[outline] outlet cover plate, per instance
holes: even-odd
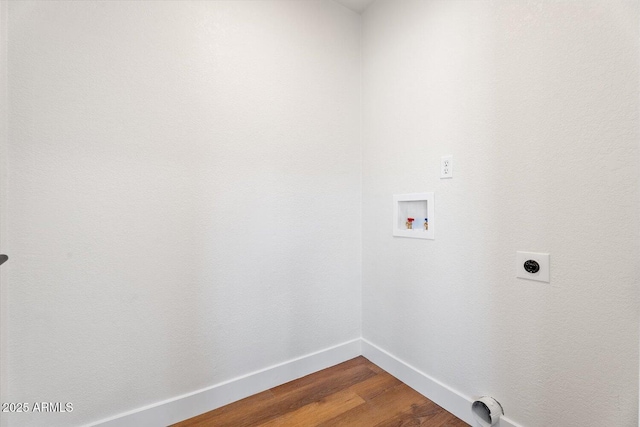
[[[453,176],[453,168],[452,155],[448,155],[446,156],[442,156],[441,159],[441,173],[440,177],[441,179],[445,179],[452,178]]]
[[[518,251],[516,254],[516,277],[524,279],[550,283],[550,253],[542,253]],[[528,260],[534,260],[539,264],[540,268],[536,273],[531,273],[525,270],[524,263]]]

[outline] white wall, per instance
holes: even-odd
[[[3,356],[4,401],[73,401],[74,413],[2,418],[5,426],[74,425],[93,421],[196,390],[360,336],[360,284],[362,279],[364,338],[465,395],[490,394],[502,401],[509,417],[525,426],[637,425],[638,389],[639,165],[638,132],[639,11],[634,1],[547,2],[378,0],[364,15],[364,153],[360,144],[360,24],[357,16],[330,1],[102,2],[10,1],[9,14],[9,182],[3,208],[8,215],[2,249],[12,260],[3,266]],[[437,217],[435,242],[391,237],[392,194],[435,190]],[[553,262],[550,285],[514,279],[515,250],[549,251]],[[454,180],[438,180],[439,158],[454,154]]]
[[[6,203],[3,203],[6,197],[7,151],[7,110],[8,106],[7,97],[7,9],[8,3],[0,0],[0,254],[4,249],[4,242],[6,230]],[[0,396],[4,396],[6,392],[8,375],[7,370],[8,367],[6,362],[7,350],[8,302],[5,269],[0,268]]]
[[[637,1],[540,2],[502,1],[378,1],[364,13],[363,298],[363,337],[409,364],[467,396],[489,394],[501,401],[510,419],[528,427],[571,426],[638,426],[638,360],[639,194],[638,131],[639,14]],[[392,194],[435,191],[436,225],[434,241],[391,237]],[[551,284],[514,279],[516,250],[545,251],[551,254]],[[439,156],[453,154],[454,179],[439,180]]]
[[[67,401],[75,404],[72,414],[17,415],[9,420],[12,426],[76,425],[93,421],[196,390],[359,337],[361,265],[360,25],[358,15],[330,1],[102,2],[15,1],[9,3],[9,141],[8,235],[4,249],[12,257],[8,265],[8,393],[2,401]]]

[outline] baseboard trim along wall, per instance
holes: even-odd
[[[365,339],[356,339],[351,341],[295,359],[200,390],[109,418],[89,425],[93,427],[154,427],[172,424],[215,409],[274,387],[362,355],[412,388],[464,421],[474,426],[475,422],[471,410],[471,404],[473,400],[425,374],[386,351]],[[496,427],[523,427],[504,416]]]
[[[153,427],[172,424],[215,409],[274,387],[346,361],[361,355],[361,339],[356,339],[351,341],[304,356],[200,390],[109,418],[89,425],[104,427]]]
[[[362,355],[375,364],[400,380],[432,401],[472,426],[477,425],[473,417],[471,410],[472,399],[456,391],[427,375],[384,350],[363,338],[361,343]],[[523,427],[505,417],[502,417],[496,427]]]

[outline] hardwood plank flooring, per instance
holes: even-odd
[[[268,390],[176,424],[172,427],[272,427],[276,426],[323,427],[351,426],[358,427],[464,427],[468,425],[361,356],[343,363]]]

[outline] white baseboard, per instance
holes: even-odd
[[[252,395],[362,355],[426,397],[472,426],[476,425],[471,412],[471,404],[473,400],[425,374],[365,339],[357,339],[314,353],[200,390],[90,424],[93,427],[153,427],[169,425],[215,409]],[[502,417],[496,427],[523,427],[507,418]]]
[[[394,376],[429,399],[467,423],[475,427],[476,425],[471,409],[472,399],[452,389],[446,385],[436,380],[425,374],[363,338],[362,341],[362,355],[381,368]],[[496,427],[521,427],[520,425],[502,416]]]
[[[164,426],[178,422],[212,410],[241,399],[351,359],[361,355],[361,339],[357,339],[277,365],[197,391],[106,419],[89,425],[104,427],[153,427]]]

